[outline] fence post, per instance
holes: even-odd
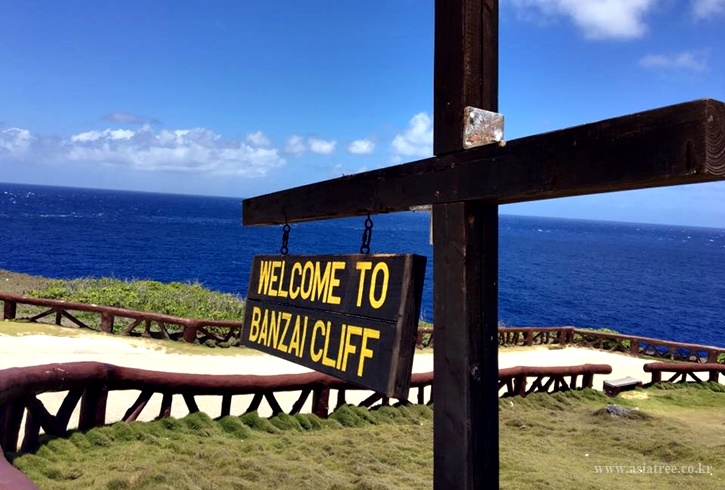
[[[196,321],[189,321],[182,326],[184,327],[183,334],[183,338],[184,342],[189,343],[195,343],[197,336],[197,332],[200,324]]]
[[[515,386],[515,390],[519,396],[524,397],[526,396],[527,384],[527,378],[525,374],[519,374],[514,378]]]
[[[103,311],[101,315],[101,331],[108,333],[113,333],[114,319],[114,315],[108,312]]]
[[[99,427],[105,424],[106,409],[108,394],[108,387],[104,384],[94,384],[87,387],[81,401],[81,407],[79,421],[79,430],[88,430],[94,427]]]
[[[327,418],[329,409],[329,398],[330,390],[328,386],[319,386],[314,389],[313,394],[312,410],[315,415],[321,418]]]
[[[633,338],[630,342],[630,354],[634,356],[638,356],[639,354],[639,340]]]
[[[0,446],[5,450],[11,452],[16,452],[19,437],[19,433],[24,413],[25,407],[22,400],[17,399],[0,405]]]
[[[4,320],[10,320],[16,318],[17,306],[17,302],[9,300],[4,300],[3,317]]]

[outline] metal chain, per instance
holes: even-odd
[[[360,254],[370,254],[370,245],[372,233],[373,226],[373,222],[370,217],[369,212],[364,224],[365,228],[362,237],[362,244],[360,248]]]
[[[288,251],[288,243],[289,239],[290,227],[289,225],[286,221],[284,227],[283,225],[283,229],[282,244],[280,250],[281,255],[287,255]]]

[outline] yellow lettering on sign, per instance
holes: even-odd
[[[287,297],[288,295],[287,291],[283,289],[284,277],[285,270],[286,264],[284,261],[279,261],[280,268],[280,272],[279,283],[278,288],[276,292],[276,295],[280,297]]]
[[[280,338],[279,342],[275,347],[282,352],[287,353],[289,348],[285,345],[284,340],[287,334],[288,329],[292,318],[292,314],[288,312],[281,313],[281,317],[284,322],[284,328]],[[299,316],[298,321],[299,323]]]
[[[311,338],[310,351],[310,355],[311,359],[315,362],[320,362],[323,356],[323,349],[321,348],[315,352],[316,343],[317,335],[318,331],[321,331],[324,337],[325,323],[321,320],[317,320],[314,325]]]
[[[265,309],[258,339],[258,343],[267,345],[268,327],[268,322],[269,310]]]
[[[345,334],[347,325],[343,323],[338,347],[338,351],[336,360],[335,364],[335,368],[339,370],[341,369],[342,357],[343,350],[344,346]]]
[[[281,262],[277,261],[272,261],[270,268],[268,284],[265,285],[265,293],[270,296],[277,296],[277,292],[274,288],[275,283],[278,279],[276,272]]]
[[[324,351],[323,350],[322,364],[329,367],[335,368],[336,364],[335,361],[327,356],[329,347],[330,334],[331,326],[331,321],[328,321],[326,324],[325,338]]]
[[[297,272],[297,277],[300,277],[301,281],[302,269],[302,264],[296,261],[293,265],[290,276],[289,289],[289,297],[292,299],[296,299],[300,293],[300,287],[294,285],[295,277],[295,272]]]
[[[362,261],[357,263],[356,264],[356,269],[360,271],[360,275],[358,291],[356,306],[361,308],[365,279],[366,272],[372,268],[372,262],[368,261]]]
[[[301,337],[300,349],[299,350],[298,357],[302,358],[304,354],[305,343],[307,336],[308,317],[306,316],[305,315],[304,320],[303,329]]]
[[[389,270],[387,264],[384,262],[380,262],[375,267],[372,273],[369,297],[370,304],[376,309],[380,308],[384,303],[386,299],[389,281]],[[376,299],[374,294],[377,284],[378,274],[382,272],[383,275],[381,292],[379,297]]]
[[[281,325],[281,312],[277,311],[272,311],[270,316],[269,331],[266,343],[265,344],[268,348],[271,344],[275,348],[279,341],[279,332]]]
[[[271,268],[272,264],[271,261],[260,261],[260,273],[258,287],[258,294],[266,294],[269,287],[270,275]]]
[[[341,369],[343,372],[347,372],[347,368],[348,356],[351,354],[355,354],[357,350],[355,345],[351,344],[351,337],[354,335],[361,336],[363,332],[363,328],[358,326],[350,325],[347,328],[347,334],[345,338],[345,346],[343,354],[343,359]]]
[[[345,269],[346,263],[343,261],[333,261],[332,264],[332,268],[331,275],[328,287],[326,296],[324,300],[326,303],[338,305],[341,304],[341,298],[334,295],[334,289],[340,285],[341,280],[337,276],[337,271]]]
[[[297,315],[290,342],[287,352],[291,355],[293,354],[300,358],[300,333],[301,319],[299,315]]]
[[[324,301],[324,294],[328,287],[330,278],[330,265],[329,261],[325,266],[324,272],[321,272],[320,262],[315,262],[314,280],[310,301],[317,301],[321,299]]]
[[[357,373],[358,377],[363,377],[364,371],[364,364],[366,358],[372,359],[374,352],[367,347],[368,341],[370,339],[378,340],[380,337],[380,331],[370,328],[364,328],[363,332],[362,341]]]
[[[255,342],[259,334],[259,325],[261,318],[261,309],[257,306],[253,306],[251,319],[249,327],[249,341]]]
[[[312,293],[314,282],[314,266],[312,262],[306,261],[303,267],[301,285],[300,297],[305,300],[309,299]]]

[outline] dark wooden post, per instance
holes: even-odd
[[[114,321],[114,316],[111,312],[103,311],[101,315],[101,331],[108,333],[113,333]]]
[[[184,342],[189,343],[195,343],[197,336],[197,332],[199,328],[199,322],[191,320],[182,325],[184,329],[182,337]]]
[[[313,391],[312,413],[321,418],[327,418],[329,413],[329,400],[330,390],[328,386],[323,385],[321,386],[317,386]]]
[[[5,451],[16,452],[19,437],[19,433],[23,418],[25,407],[22,400],[16,399],[0,406],[0,445]]]
[[[15,319],[17,310],[17,302],[9,300],[4,300],[3,319],[8,320]]]
[[[96,427],[100,427],[104,425],[105,421],[108,392],[108,388],[105,384],[95,383],[86,388],[81,401],[81,406],[78,426],[79,430],[84,431]]]
[[[434,489],[458,489],[462,490],[498,487],[498,373],[497,350],[498,205],[477,201],[468,201],[433,205],[434,276],[434,319],[436,342],[434,349]],[[463,149],[464,107],[470,106],[493,111],[498,111],[498,0],[438,0],[436,4],[434,96],[434,153],[439,156]]]

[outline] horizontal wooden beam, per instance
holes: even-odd
[[[725,180],[725,103],[705,99],[510,141],[505,146],[491,145],[308,185],[244,200],[243,205],[243,224],[248,225],[275,224],[350,216],[401,211],[420,205],[476,200],[499,204],[663,186]]]

